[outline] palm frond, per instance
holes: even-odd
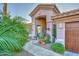
[[[11,19],[7,17],[3,17],[3,19],[1,23],[0,24],[0,55],[6,55],[4,54],[9,55],[9,52],[11,56],[11,53],[16,52],[21,50],[23,46],[27,41],[28,37],[28,33],[25,26],[27,26],[22,23],[22,22],[14,20],[15,19]]]

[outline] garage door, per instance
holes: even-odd
[[[65,32],[66,30],[65,35],[65,48],[66,50],[79,53],[79,22],[74,22],[70,23],[66,23],[66,29]]]

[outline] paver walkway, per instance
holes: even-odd
[[[20,51],[22,52],[19,52],[13,56],[34,56],[32,54],[24,50]]]
[[[23,47],[24,49],[25,50],[32,54],[36,56],[61,56],[61,55],[52,51],[39,46],[35,45],[34,43],[38,42],[36,41],[38,40],[31,40],[30,42],[26,43],[27,44]]]

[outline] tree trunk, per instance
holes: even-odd
[[[3,3],[3,15],[6,16],[7,14],[7,3]]]

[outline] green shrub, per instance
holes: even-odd
[[[52,42],[48,39],[44,41],[46,45],[47,44]]]
[[[10,17],[4,16],[3,17],[0,23],[0,55],[12,55],[12,54],[17,52],[21,50],[23,46],[27,41],[28,37],[28,33],[26,29],[26,25],[20,21],[18,21],[15,19],[10,19]]]
[[[15,53],[8,50],[4,50],[6,51],[1,50],[0,52],[0,56],[10,56],[15,55],[13,54]]]
[[[51,45],[51,49],[56,52],[62,54],[64,53],[64,48],[63,44],[59,43],[55,43]]]
[[[38,37],[38,39],[40,39],[44,40],[45,38],[46,37],[42,34],[41,33]]]
[[[44,41],[45,43],[46,44],[51,43],[50,38],[50,36],[48,35],[45,36],[42,34],[38,36],[38,39],[40,39]]]
[[[50,38],[50,36],[45,36],[45,41],[44,39],[45,44],[50,43],[51,43]]]

